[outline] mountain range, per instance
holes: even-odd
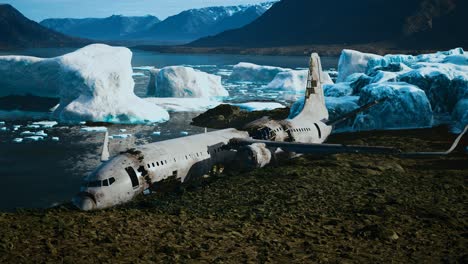
[[[41,25],[67,35],[98,40],[120,40],[131,34],[147,30],[160,22],[158,18],[150,15],[138,17],[130,17],[119,15],[113,15],[106,18],[86,18],[82,19],[60,18],[46,19],[40,22]]]
[[[343,45],[391,42],[399,46],[429,47],[436,48],[468,45],[468,34],[465,21],[468,14],[468,0],[362,0],[283,0],[276,4],[255,21],[241,28],[223,32],[217,35],[203,38],[187,45],[194,47],[266,47],[322,44],[320,45]]]
[[[45,47],[76,46],[83,45],[89,41],[70,37],[46,28],[33,21],[28,19],[12,6],[8,4],[0,4],[0,49],[30,48],[31,47]]]
[[[166,44],[187,43],[202,37],[218,34],[223,31],[241,27],[250,23],[259,17],[274,4],[272,2],[260,3],[262,4],[233,6],[223,7],[212,7],[197,9],[191,9],[169,17],[163,21],[153,16],[137,17],[113,16],[106,18],[97,18],[75,19],[66,18],[62,19],[49,19],[43,20],[40,24],[56,31],[72,36],[108,41],[116,40],[121,41],[138,41],[148,43]]]

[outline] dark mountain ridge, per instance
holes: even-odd
[[[400,46],[422,45],[427,46],[466,46],[468,37],[465,20],[467,14],[467,0],[351,0],[283,0],[274,5],[258,19],[242,28],[224,32],[215,36],[203,38],[193,42],[188,45],[194,47],[263,47],[309,45],[327,45],[331,44],[346,45],[386,42],[393,42]]]
[[[44,27],[35,22],[30,20],[9,4],[0,4],[0,49],[28,48],[31,47],[49,47],[72,46],[77,46],[86,44],[89,41],[76,38],[72,38]]]

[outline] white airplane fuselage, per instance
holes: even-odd
[[[77,207],[83,210],[101,209],[124,203],[129,201],[155,183],[173,176],[182,182],[208,174],[215,167],[236,162],[254,162],[257,167],[262,167],[271,162],[272,156],[281,149],[269,149],[261,144],[253,144],[240,151],[225,146],[234,138],[252,138],[303,143],[323,143],[332,131],[332,127],[324,123],[329,116],[325,105],[321,83],[321,67],[318,55],[312,54],[309,75],[303,109],[296,117],[280,121],[268,120],[259,120],[253,127],[258,128],[256,136],[252,136],[247,132],[234,129],[227,129],[148,144],[127,151],[116,156],[104,163],[85,179],[79,194],[73,198],[73,202]],[[241,159],[243,155],[247,156],[245,160]],[[240,166],[244,164],[235,164]]]

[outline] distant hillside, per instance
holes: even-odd
[[[194,47],[265,47],[311,45],[353,45],[371,43],[394,42],[404,46],[446,46],[450,47],[467,45],[468,41],[466,23],[468,1],[464,0],[394,0],[390,1],[382,0],[282,0],[271,8],[264,14],[252,23],[238,29],[227,31],[215,36],[203,38],[188,45]]]
[[[13,7],[8,4],[0,4],[0,49],[8,49],[34,47],[45,47],[68,46],[81,45],[87,42],[84,40],[72,38],[46,28],[33,21],[29,20]]]
[[[128,35],[148,30],[161,21],[155,16],[128,17],[119,15],[114,15],[106,18],[96,18],[74,19],[69,18],[47,19],[40,22],[41,25],[59,32],[72,36],[80,37],[98,40],[126,40]]]
[[[160,23],[155,25],[147,30],[134,34],[129,35],[127,39],[133,39],[150,40],[158,42],[175,43],[186,43],[197,39],[203,37],[217,34],[226,30],[242,27],[250,23],[259,17],[273,5],[273,1],[255,5],[247,5],[223,7],[211,7],[199,9],[193,9],[182,12],[174,16],[169,17]]]

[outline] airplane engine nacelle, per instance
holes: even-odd
[[[271,151],[264,145],[266,144],[258,143],[243,147],[238,150],[237,159],[242,169],[246,169],[263,168],[271,162],[272,156]]]

